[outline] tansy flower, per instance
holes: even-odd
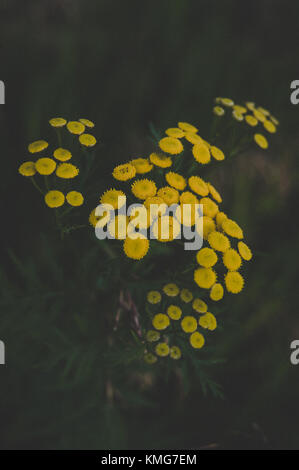
[[[112,174],[114,178],[120,181],[127,181],[135,177],[136,173],[136,169],[132,164],[128,163],[115,167]]]
[[[79,135],[83,133],[85,129],[85,125],[81,122],[75,121],[69,121],[67,124],[67,128],[71,134]]]
[[[165,329],[169,326],[170,322],[169,318],[167,315],[160,313],[155,315],[152,321],[152,323],[155,329],[159,330],[163,330]]]
[[[238,249],[241,256],[244,260],[248,261],[252,259],[252,253],[250,248],[244,242],[240,241],[238,244]]]
[[[233,107],[234,111],[235,111],[240,114],[245,114],[247,111],[246,107],[239,105],[234,105]]]
[[[180,319],[182,315],[182,311],[180,307],[179,306],[171,305],[170,305],[167,310],[167,313],[169,317],[173,320],[178,320]]]
[[[163,357],[168,356],[170,350],[168,344],[164,342],[160,342],[162,343],[157,344],[155,348],[155,351],[158,356]]]
[[[165,131],[165,133],[170,137],[176,138],[180,138],[184,137],[185,134],[183,130],[179,128],[170,128]]]
[[[107,204],[111,205],[114,209],[119,209],[124,205],[126,201],[126,197],[123,191],[114,189],[109,189],[111,190],[108,190],[101,196],[100,201],[101,204]]]
[[[180,291],[180,290],[177,285],[173,283],[168,283],[170,284],[166,284],[163,288],[164,293],[168,296],[170,297],[174,297],[178,295]]]
[[[199,144],[195,144],[193,147],[192,152],[194,157],[196,161],[202,164],[206,164],[210,162],[211,158],[210,151],[208,147],[205,144],[201,143]]]
[[[201,349],[204,345],[205,343],[204,336],[200,333],[196,331],[197,332],[192,333],[189,340],[192,347],[196,349]]]
[[[182,289],[180,295],[181,300],[186,303],[188,303],[192,301],[193,297],[193,295],[191,291],[187,289]]]
[[[208,241],[211,247],[217,251],[223,252],[227,251],[230,247],[230,242],[227,236],[226,236],[220,232],[216,231],[212,232],[208,235]]]
[[[231,271],[226,274],[225,278],[225,282],[227,290],[232,293],[236,294],[242,291],[242,290],[244,286],[244,280],[242,276],[239,272]]]
[[[228,98],[221,98],[221,103],[226,106],[229,107],[233,107],[234,105],[234,101],[232,99]]]
[[[157,362],[157,358],[154,354],[150,353],[146,353],[144,356],[144,360],[149,364],[153,364]]]
[[[109,223],[108,228],[108,229],[110,236],[114,239],[123,240],[125,239],[127,235],[127,231],[129,220],[127,216],[125,215],[118,215],[113,218],[113,220]]]
[[[214,270],[210,268],[199,268],[194,271],[194,280],[197,284],[199,287],[207,289],[211,288],[216,282],[217,280],[217,276]]]
[[[144,174],[149,172],[153,169],[153,165],[150,163],[148,159],[144,158],[138,158],[130,161],[130,164],[134,166],[137,174]]]
[[[89,223],[94,227],[104,227],[109,221],[111,216],[109,211],[105,211],[101,216],[96,216],[96,209],[95,209],[90,213],[89,218]]]
[[[213,218],[215,217],[219,210],[218,206],[214,201],[207,197],[200,199],[200,204],[204,205],[203,206],[203,215],[208,217]]]
[[[186,333],[190,333],[194,332],[197,328],[197,322],[195,317],[191,316],[186,316],[182,319],[181,324],[181,326],[184,332]]]
[[[149,249],[150,244],[148,239],[144,237],[140,237],[139,233],[139,238],[135,238],[133,239],[129,237],[126,238],[123,245],[124,253],[125,251],[126,256],[132,259],[139,260],[146,256],[147,253]]]
[[[160,333],[158,331],[152,330],[148,330],[146,334],[146,340],[150,342],[154,342],[159,340],[160,338]]]
[[[216,226],[214,221],[212,218],[205,216],[204,216],[199,219],[199,229],[198,231],[204,240],[207,240],[210,233],[216,230]],[[201,223],[202,225],[202,230],[201,227]]]
[[[169,157],[160,153],[152,153],[150,156],[150,161],[156,166],[163,168],[167,168],[171,166],[172,164],[172,159]]]
[[[150,219],[150,223],[154,220],[159,216],[161,216],[165,213],[167,209],[167,205],[166,204],[162,198],[158,196],[153,196],[155,197],[149,197],[144,201],[144,205],[148,211],[148,212]]]
[[[224,253],[223,258],[223,263],[227,268],[227,269],[231,271],[235,271],[239,269],[242,263],[241,257],[240,256],[237,251],[231,248]]]
[[[261,112],[266,116],[269,116],[270,114],[270,112],[264,108],[260,106],[256,109]]]
[[[273,116],[271,114],[270,118],[272,122],[273,122],[275,126],[278,126],[279,125],[279,121]]]
[[[62,163],[57,167],[56,174],[59,178],[69,179],[73,178],[77,176],[79,172],[78,168],[72,164],[68,163]]]
[[[137,180],[132,184],[131,189],[133,194],[139,199],[145,200],[149,197],[152,197],[156,195],[157,190],[155,182],[151,180],[145,179],[141,179],[143,180]]]
[[[53,127],[57,128],[65,126],[66,122],[67,123],[66,119],[62,118],[53,118],[49,120],[50,125]]]
[[[172,346],[170,349],[170,357],[173,359],[177,360],[181,358],[182,354],[180,348],[176,346]]]
[[[54,152],[53,154],[56,159],[63,162],[70,160],[72,157],[72,155],[70,151],[66,149],[61,148],[57,148]]]
[[[198,251],[196,257],[198,263],[202,266],[206,268],[209,268],[213,266],[217,263],[218,257],[216,253],[213,249],[205,247]]]
[[[221,203],[222,202],[222,198],[217,190],[209,183],[208,184],[209,191],[213,198],[219,203]]]
[[[91,128],[92,128],[96,125],[91,121],[87,119],[81,118],[78,120],[85,126]]]
[[[234,110],[232,114],[233,118],[238,121],[240,122],[244,120],[244,118],[243,114],[238,112]]]
[[[63,205],[65,201],[65,197],[63,193],[60,191],[54,190],[50,190],[45,196],[45,201],[49,208],[57,208]]]
[[[170,206],[173,204],[177,204],[179,200],[179,192],[175,189],[171,187],[165,186],[167,187],[160,188],[157,193],[158,196],[162,198],[165,203],[169,206]]]
[[[193,309],[198,313],[203,313],[207,312],[207,308],[208,308],[206,303],[202,300],[198,298],[195,298],[192,304]]]
[[[200,317],[198,322],[201,327],[208,330],[213,331],[217,328],[217,321],[214,315],[208,312],[204,315]]]
[[[152,234],[154,238],[161,242],[167,242],[171,241],[175,239],[180,235],[181,229],[180,223],[172,217],[165,215],[167,216],[162,216],[157,219],[154,223],[152,227]]]
[[[84,201],[84,197],[83,196],[80,192],[75,191],[71,191],[67,193],[66,198],[68,203],[72,206],[80,206],[82,205]]]
[[[194,194],[189,191],[184,191],[186,192],[181,193],[180,198],[180,202],[182,205],[185,204],[191,204],[189,205],[199,204],[199,200],[198,199]]]
[[[221,161],[225,159],[225,156],[221,149],[218,148],[214,146],[211,146],[210,149],[211,154],[215,160],[216,159],[217,161]]]
[[[160,292],[158,291],[149,291],[147,294],[147,301],[152,304],[156,304],[160,302],[162,297]]]
[[[251,102],[247,102],[245,103],[248,109],[253,112],[255,109],[255,103]]]
[[[222,223],[222,228],[224,231],[226,233],[232,237],[240,239],[242,239],[244,235],[243,236],[243,231],[236,222],[232,221],[233,220],[226,218]]]
[[[18,170],[20,174],[24,176],[29,177],[33,176],[36,172],[35,163],[31,161],[27,161],[20,165],[19,169]]]
[[[260,111],[256,109],[255,110],[254,108],[253,113],[257,120],[263,123],[266,119],[265,115]]]
[[[179,122],[178,125],[179,128],[186,132],[196,133],[199,130],[196,127],[188,123],[184,122]]]
[[[254,137],[254,139],[258,146],[262,148],[263,149],[267,149],[269,145],[267,139],[261,134],[255,134]]]
[[[53,173],[56,167],[56,163],[53,159],[44,157],[46,158],[41,158],[36,161],[35,166],[36,169],[39,174],[44,175],[49,175]]]
[[[258,121],[254,116],[250,115],[246,115],[245,117],[245,121],[248,122],[246,123],[252,127],[254,127],[258,125]]]
[[[275,133],[276,131],[276,126],[269,120],[265,120],[263,123],[264,128],[269,132],[271,133]]]
[[[29,144],[28,149],[30,153],[37,153],[47,148],[49,144],[46,141],[42,140],[37,140],[39,141],[35,141]]]
[[[214,114],[220,117],[224,115],[225,114],[225,110],[221,107],[219,106],[215,106],[213,109]]]
[[[182,191],[184,190],[186,186],[186,182],[185,178],[177,173],[172,172],[168,172],[165,176],[165,178],[168,184],[178,190]]]
[[[207,183],[206,183],[198,176],[191,176],[188,181],[189,186],[193,192],[194,191],[197,194],[204,197],[208,195],[209,191]]]
[[[159,142],[159,147],[165,152],[174,155],[180,154],[183,150],[183,146],[180,140],[172,137],[163,137]]]
[[[211,289],[210,294],[210,298],[215,301],[218,301],[222,299],[224,294],[224,290],[222,285],[218,283],[216,283]]]
[[[87,147],[93,147],[97,142],[96,138],[93,135],[85,133],[79,136],[79,140],[81,144]]]
[[[190,132],[186,132],[185,137],[186,140],[195,145],[196,144],[201,144],[203,143],[203,139],[197,134]]]
[[[219,229],[222,229],[222,225],[223,221],[227,219],[227,215],[223,212],[218,212],[216,216],[216,220],[217,226]]]

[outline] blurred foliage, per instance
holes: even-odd
[[[23,448],[119,449],[200,448],[298,448],[297,410],[298,370],[289,363],[289,344],[299,333],[297,317],[297,261],[299,253],[296,218],[299,171],[297,152],[298,110],[289,104],[289,85],[298,67],[296,44],[298,5],[294,2],[260,0],[251,2],[223,1],[121,2],[70,0],[19,1],[11,0],[0,3],[1,78],[6,84],[6,105],[0,108],[2,167],[1,191],[2,227],[6,235],[0,274],[1,307],[0,336],[7,345],[7,365],[0,368],[0,445],[2,449]],[[105,256],[84,231],[77,231],[57,244],[48,211],[36,193],[16,172],[27,142],[42,137],[47,138],[47,119],[55,115],[70,117],[81,115],[96,121],[97,136],[101,136],[101,155],[108,173],[112,163],[147,154],[150,148],[149,127],[161,129],[180,119],[198,123],[204,135],[210,127],[212,98],[218,95],[226,95],[238,100],[253,100],[270,109],[281,121],[280,136],[267,153],[249,152],[214,171],[213,178],[234,218],[240,222],[256,255],[247,273],[248,282],[243,293],[231,301],[231,311],[226,313],[228,324],[217,341],[212,357],[226,360],[210,366],[213,372],[186,382],[184,371],[155,377],[147,366],[124,367],[138,351],[138,343],[133,352],[123,344],[112,344],[112,352],[108,354],[107,343],[114,340],[102,336],[104,313],[116,296],[109,274],[109,262],[104,276],[98,275]],[[223,399],[203,394],[202,385],[219,392],[215,383],[221,383]],[[89,247],[88,257],[81,257],[80,245]],[[117,363],[121,349],[123,362]]]

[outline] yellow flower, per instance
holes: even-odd
[[[77,176],[79,172],[78,168],[72,164],[68,163],[62,163],[57,167],[56,174],[57,176],[64,179],[69,179],[73,178]]]
[[[172,217],[165,215],[167,216],[162,216],[157,219],[154,223],[152,227],[152,233],[155,238],[156,239],[161,242],[168,242],[173,240],[177,238],[180,233],[181,229],[180,223]]]
[[[183,302],[188,303],[193,300],[193,295],[191,291],[187,289],[182,289],[181,294],[180,292],[180,297]]]
[[[168,344],[164,342],[160,342],[162,343],[157,344],[155,348],[155,351],[158,356],[163,357],[168,356],[170,351]]]
[[[222,202],[222,198],[217,190],[209,183],[208,184],[209,191],[213,198],[219,203],[221,203]]]
[[[160,313],[155,315],[152,321],[152,323],[155,329],[159,330],[163,330],[165,329],[169,326],[170,322],[169,318],[167,315]]]
[[[191,316],[186,316],[182,319],[181,324],[181,326],[184,332],[186,333],[190,333],[194,332],[197,328],[197,322],[195,317]]]
[[[144,201],[144,205],[146,208],[148,212],[149,216],[149,221],[150,223],[154,220],[159,216],[161,216],[165,213],[167,209],[167,205],[166,204],[162,198],[158,196],[153,196],[155,197],[149,197]]]
[[[179,128],[186,132],[196,133],[199,130],[196,127],[188,123],[184,122],[179,122],[178,125]]]
[[[81,118],[78,120],[85,126],[91,128],[92,128],[96,125],[91,121],[87,119]]]
[[[169,317],[173,320],[178,320],[181,318],[182,312],[181,308],[179,306],[171,305],[170,305],[167,310],[167,313]]]
[[[222,104],[228,107],[233,107],[234,105],[234,101],[232,99],[228,98],[221,98],[221,100]]]
[[[212,218],[205,216],[199,219],[202,224],[202,233],[200,228],[200,234],[204,240],[207,240],[210,233],[216,230],[216,226],[214,221]]]
[[[179,128],[170,128],[165,131],[165,133],[170,137],[176,138],[180,138],[184,137],[185,134],[183,130]]]
[[[36,169],[39,174],[44,175],[49,175],[53,173],[56,167],[56,163],[53,159],[45,157],[46,158],[41,158],[36,161],[35,166]]]
[[[133,239],[129,237],[126,238],[123,245],[124,253],[125,251],[126,256],[132,259],[139,260],[145,257],[149,249],[150,244],[148,239],[144,237],[141,237],[139,233],[139,238],[135,238]]]
[[[219,211],[218,205],[212,200],[210,198],[206,197],[200,200],[200,204],[204,205],[203,206],[203,215],[212,218],[214,218]]]
[[[182,191],[184,190],[186,186],[186,182],[185,178],[177,173],[172,172],[168,172],[165,176],[167,183],[171,186],[178,190]]]
[[[213,109],[214,114],[220,117],[224,115],[225,114],[225,110],[221,107],[219,106],[215,106]]]
[[[80,206],[82,205],[84,201],[84,197],[83,196],[80,192],[75,191],[71,191],[67,193],[66,198],[68,203],[72,206]]]
[[[152,197],[156,195],[157,190],[156,185],[152,180],[144,179],[140,180],[137,180],[132,184],[131,189],[133,194],[139,199],[144,200],[148,198],[148,197]]]
[[[253,112],[253,113],[257,120],[263,123],[266,119],[265,115],[260,111],[256,109]]]
[[[80,122],[76,121],[69,121],[67,124],[67,128],[71,134],[79,135],[83,133],[85,129],[85,125]]]
[[[146,337],[147,341],[152,342],[158,341],[160,338],[160,333],[158,331],[152,330],[148,330],[146,334]]]
[[[27,161],[20,165],[19,169],[18,170],[20,174],[24,176],[29,177],[33,176],[36,172],[35,163],[31,161]]]
[[[227,269],[231,271],[235,271],[239,269],[242,263],[241,257],[240,256],[237,251],[231,248],[224,253],[223,258],[223,262]]]
[[[180,199],[181,205],[177,207],[175,215],[177,220],[182,224],[186,226],[190,227],[200,220],[199,206],[195,205],[200,203],[199,202],[194,194],[188,191],[181,194]],[[201,228],[199,225],[199,229]]]
[[[233,107],[234,111],[235,111],[240,114],[245,114],[247,111],[246,107],[238,105],[234,105]]]
[[[239,272],[233,271],[231,271],[226,274],[225,278],[225,282],[227,290],[232,293],[236,294],[240,292],[241,292],[244,286],[244,280],[242,276]]]
[[[130,164],[134,166],[137,174],[144,174],[149,172],[153,169],[153,165],[150,163],[148,159],[144,158],[138,158],[130,161]]]
[[[150,353],[146,353],[144,356],[144,360],[149,364],[153,364],[157,362],[157,358],[154,354]]]
[[[205,343],[204,336],[200,333],[196,331],[197,332],[192,333],[189,340],[192,347],[196,349],[201,349],[204,345]]]
[[[248,109],[253,112],[255,109],[255,103],[251,102],[247,102],[245,103]]]
[[[201,327],[208,330],[213,331],[217,328],[217,321],[214,315],[208,312],[204,315],[200,317],[198,322]]]
[[[265,129],[270,133],[275,133],[276,131],[277,130],[275,125],[269,120],[265,120],[263,123]]]
[[[108,226],[108,230],[111,237],[115,239],[121,240],[125,239],[127,235],[127,231],[129,220],[127,216],[125,215],[116,215],[111,221]]]
[[[240,122],[244,120],[244,118],[243,114],[238,112],[234,110],[232,114],[233,118],[238,121]]]
[[[95,215],[96,211],[96,209],[93,209],[89,216],[89,223],[94,227],[104,227],[109,221],[111,216],[109,211],[105,211],[101,216],[97,216]]]
[[[217,251],[223,252],[227,251],[230,247],[230,242],[227,236],[226,236],[220,232],[216,231],[210,233],[208,237],[208,241],[211,247]]]
[[[270,115],[270,112],[262,107],[259,106],[257,109],[259,111],[263,113],[266,117]]]
[[[192,306],[195,311],[199,313],[203,313],[207,312],[207,308],[208,308],[206,303],[202,300],[198,298],[194,299]]]
[[[72,157],[72,155],[70,151],[66,149],[61,148],[57,148],[54,152],[54,154],[53,154],[56,159],[63,162],[70,160]]]
[[[160,292],[158,291],[149,291],[147,294],[147,301],[152,304],[156,304],[160,302],[162,297]]]
[[[191,143],[195,145],[196,144],[201,144],[203,143],[203,139],[197,134],[190,132],[186,132],[185,137],[185,139],[189,141]]]
[[[170,357],[173,359],[177,360],[181,358],[182,354],[180,348],[176,346],[172,346],[170,349]]]
[[[50,190],[45,196],[45,201],[49,208],[57,208],[63,205],[65,201],[65,197],[63,193],[60,191],[54,190]]]
[[[218,283],[215,283],[210,292],[210,298],[215,301],[218,301],[222,299],[224,294],[224,290],[222,285]]]
[[[213,249],[205,247],[198,251],[196,256],[197,260],[198,263],[202,266],[206,268],[209,268],[213,266],[217,263],[218,257],[216,253]]]
[[[159,147],[165,152],[173,155],[180,154],[183,150],[183,146],[180,140],[173,137],[163,137],[159,142]]]
[[[270,116],[271,121],[273,122],[275,126],[278,126],[279,125],[279,121],[273,116]]]
[[[235,238],[242,239],[243,239],[243,231],[236,222],[233,221],[229,219],[225,219],[222,224],[222,228],[226,234],[227,233],[230,236]]]
[[[222,225],[223,221],[227,219],[227,215],[223,212],[218,212],[216,216],[216,220],[217,226],[219,229],[222,229]]]
[[[252,253],[250,248],[244,242],[240,241],[238,244],[238,249],[241,256],[244,260],[248,261],[252,259]]]
[[[50,125],[53,127],[57,128],[65,126],[65,124],[68,122],[63,118],[53,118],[49,120]]]
[[[111,190],[108,190],[101,196],[100,201],[101,204],[107,204],[111,205],[114,209],[120,209],[126,202],[126,197],[123,191],[114,189],[109,189]]]
[[[180,201],[181,205],[188,204],[192,205],[199,204],[199,200],[198,199],[194,194],[189,191],[184,191],[186,192],[182,192],[180,196]]]
[[[246,121],[248,125],[251,125],[249,126],[254,127],[258,125],[258,121],[254,116],[250,115],[246,115],[245,118]]]
[[[37,153],[47,148],[49,144],[45,141],[43,140],[40,140],[33,142],[29,144],[28,149],[30,153]]]
[[[254,139],[258,146],[263,149],[267,149],[269,145],[267,139],[261,134],[255,134],[254,137]]]
[[[217,276],[214,270],[210,268],[199,268],[194,271],[194,280],[197,284],[199,287],[207,289],[211,288],[216,282],[217,280]]]
[[[208,147],[204,144],[202,143],[200,144],[195,144],[193,147],[192,152],[194,157],[196,161],[202,164],[206,164],[210,162],[211,158],[210,151]]]
[[[225,158],[225,156],[222,150],[214,146],[211,146],[210,151],[212,156],[218,161],[223,161]]]
[[[164,293],[168,296],[170,297],[174,297],[178,295],[180,291],[177,285],[173,283],[168,283],[170,284],[166,284],[163,288]]]
[[[176,189],[166,186],[167,187],[160,188],[157,193],[158,196],[162,198],[165,203],[169,206],[173,204],[177,204],[179,200],[179,193]]]
[[[87,147],[93,147],[97,142],[96,138],[93,135],[86,133],[79,135],[79,140],[81,144]]]
[[[163,168],[167,168],[171,166],[172,165],[172,161],[171,158],[161,153],[152,153],[150,156],[150,161],[156,166]]]
[[[115,167],[112,174],[114,178],[120,181],[127,181],[135,177],[136,173],[136,169],[132,164],[128,163]]]

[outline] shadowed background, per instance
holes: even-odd
[[[1,281],[3,297],[0,336],[7,344],[7,366],[0,369],[0,448],[196,448],[207,445],[218,448],[298,448],[297,403],[299,369],[289,364],[289,343],[299,335],[297,300],[297,262],[299,251],[297,240],[298,162],[298,109],[290,104],[290,82],[298,77],[298,23],[299,5],[291,1],[150,1],[108,1],[52,0],[19,2],[2,0],[0,7],[0,79],[6,83],[6,104],[0,108],[0,126],[2,162],[1,195],[2,230],[7,235],[2,257]],[[107,168],[134,157],[147,155],[151,148],[149,124],[163,130],[180,120],[195,123],[203,135],[208,135],[212,117],[212,104],[215,96],[228,96],[238,102],[251,100],[268,109],[280,120],[279,135],[275,137],[269,151],[246,154],[216,170],[213,177],[231,214],[244,228],[256,256],[248,272],[246,290],[236,298],[232,296],[232,317],[238,319],[222,336],[216,352],[227,361],[214,367],[214,373],[224,392],[224,400],[205,396],[197,382],[183,392],[171,379],[152,384],[150,376],[129,379],[138,382],[141,393],[135,396],[129,386],[115,403],[105,403],[92,374],[77,383],[62,381],[60,374],[42,347],[47,335],[48,309],[63,315],[65,300],[59,300],[53,287],[53,298],[36,299],[39,284],[54,286],[52,261],[49,212],[32,186],[17,174],[18,165],[27,158],[26,147],[30,141],[50,137],[48,119],[56,115],[74,119],[83,116],[96,122],[95,134],[101,143],[100,158],[107,160]],[[35,281],[31,280],[36,262],[42,265]],[[37,323],[27,325],[24,311],[34,317]],[[34,281],[34,296],[23,306]],[[20,279],[19,270],[26,269],[27,283]],[[96,302],[100,316],[102,300],[99,292]],[[83,369],[92,368],[87,359]],[[65,282],[62,266],[61,283]],[[29,328],[35,332],[27,336]]]

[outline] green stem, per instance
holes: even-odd
[[[37,183],[36,182],[33,177],[30,177],[30,179],[37,190],[43,195],[44,195],[44,193]]]

